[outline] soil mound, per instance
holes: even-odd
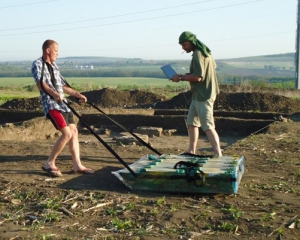
[[[215,108],[220,109],[236,111],[246,111],[269,112],[274,112],[289,113],[298,112],[300,109],[299,101],[298,100],[282,96],[270,92],[260,93],[261,92],[244,93],[221,93],[218,97],[215,102]]]
[[[122,107],[120,108],[129,107],[148,107],[152,106],[155,102],[165,101],[168,97],[149,92],[138,90],[123,91],[114,89],[105,88],[99,90],[84,92],[81,93],[87,97],[88,101],[105,108],[116,107]],[[35,110],[41,110],[41,100],[39,96],[34,98],[25,98],[15,99],[7,102],[0,106],[0,107],[4,109],[21,110],[28,110],[26,111]],[[79,108],[76,98],[72,97],[67,97],[74,108]]]
[[[156,103],[155,105],[155,109],[187,109],[189,106],[191,102],[191,99],[192,95],[191,91],[187,91],[179,94],[171,99],[161,102]]]
[[[157,102],[164,101],[168,98],[167,97],[150,92],[138,90],[123,91],[115,89],[104,88],[99,90],[84,92],[81,93],[87,97],[88,101],[105,108],[116,107],[148,107],[152,105]],[[75,98],[71,97],[70,96],[70,100],[75,101]]]
[[[170,99],[164,96],[149,92],[138,90],[123,91],[115,89],[105,88],[99,90],[84,92],[81,93],[88,98],[88,101],[104,108],[144,108],[153,107],[156,109],[187,109],[191,101],[192,94],[190,90],[179,94]],[[240,111],[275,112],[286,113],[300,112],[300,102],[296,99],[285,97],[269,91],[251,92],[238,92],[234,91],[230,92],[226,89],[222,89],[215,102],[215,110]],[[39,97],[26,99],[26,98],[15,99],[7,102],[0,106],[1,108],[15,110],[27,110],[25,111],[41,110],[41,103]],[[75,109],[79,109],[83,107],[76,104],[77,100],[73,97],[69,97],[70,102]]]
[[[221,92],[217,97],[214,106],[215,110],[240,111],[248,111],[267,112],[271,112],[292,113],[300,111],[300,102],[296,99],[294,99],[282,96],[269,92],[232,92],[234,93]],[[192,95],[191,90],[187,92],[181,93],[169,100],[162,102],[160,102],[155,105],[155,109],[187,109],[190,103]]]
[[[19,110],[25,110],[29,111],[38,110],[42,110],[41,101],[40,97],[36,97],[32,98],[25,98],[15,99],[8,101],[2,105],[0,107],[4,109]]]

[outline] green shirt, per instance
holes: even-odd
[[[199,82],[190,82],[192,94],[192,99],[196,101],[205,101],[211,98],[215,98],[219,92],[219,88],[216,73],[216,63],[211,54],[206,58],[200,51],[196,49],[193,53],[191,62],[190,67],[190,73],[196,76],[202,77],[202,80]]]

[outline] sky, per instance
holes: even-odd
[[[179,35],[184,31],[190,31],[196,35],[198,39],[204,43],[210,48],[215,59],[222,59],[288,53],[295,52],[298,0],[187,0],[183,1],[175,0],[86,0],[82,1],[66,0],[0,0],[0,62],[7,61],[15,61],[34,60],[42,55],[41,46],[46,39],[52,39],[59,43],[59,58],[81,56],[119,57],[126,58],[141,58],[147,60],[186,60],[191,58],[191,53],[184,53],[178,42]]]

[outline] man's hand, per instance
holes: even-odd
[[[180,75],[176,74],[171,78],[173,79],[169,79],[173,81],[171,82],[179,82],[180,80]]]
[[[58,93],[55,97],[55,101],[58,103],[61,103],[63,100],[63,96],[59,94]]]
[[[86,103],[87,101],[87,99],[84,95],[80,94],[79,95],[79,102],[82,103]]]

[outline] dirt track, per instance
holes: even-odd
[[[270,116],[278,118],[281,113],[294,121],[285,120],[275,121],[259,133],[246,137],[242,134],[221,134],[221,142],[225,155],[244,155],[246,159],[244,175],[237,195],[211,194],[179,194],[132,191],[110,173],[123,168],[122,164],[90,134],[82,130],[80,137],[81,157],[85,165],[97,171],[92,175],[86,176],[71,173],[71,161],[67,147],[59,157],[57,163],[64,175],[61,179],[52,180],[41,171],[41,166],[47,157],[56,137],[51,124],[42,117],[35,117],[24,122],[9,121],[11,112],[28,108],[38,109],[38,105],[24,104],[35,100],[22,100],[7,103],[3,106],[0,133],[1,182],[0,195],[0,239],[42,239],[44,235],[48,239],[144,239],[148,240],[161,239],[276,239],[280,236],[284,239],[300,239],[300,222],[299,208],[300,190],[299,155],[299,135],[300,131],[298,110],[300,105],[297,101],[276,95],[258,94],[253,98],[248,93],[223,96],[222,113],[235,110],[241,113],[249,110],[251,103],[237,105],[237,96],[248,96],[244,99],[256,99],[254,105],[257,112],[257,106],[261,106],[260,113],[272,112]],[[185,150],[188,135],[175,133],[174,135],[150,138],[153,147],[163,153],[177,154]],[[116,145],[111,136],[99,134],[129,165],[147,154],[153,154],[147,147],[132,145]],[[209,154],[212,150],[202,134],[199,144],[199,154]],[[110,108],[105,110],[113,114],[124,114],[124,118],[134,112],[133,108],[127,109]],[[96,113],[77,105],[77,110],[83,114]],[[143,116],[153,110],[149,110],[149,102],[144,102]],[[98,204],[104,205],[93,209]],[[169,102],[175,103],[176,98]],[[62,209],[70,211],[71,215]],[[236,122],[240,119],[233,118]],[[239,120],[245,121],[244,117]],[[257,131],[252,129],[252,133]]]

